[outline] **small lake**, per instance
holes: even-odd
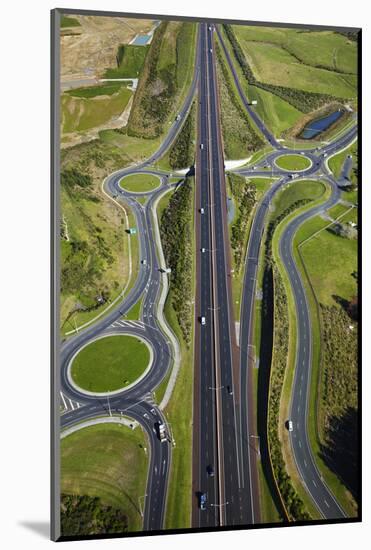
[[[304,128],[299,137],[306,139],[311,139],[315,137],[322,132],[327,129],[343,115],[343,111],[339,110],[328,115],[315,120],[310,121]]]
[[[152,36],[153,35],[137,35],[135,39],[132,43],[132,45],[143,46],[144,46],[151,40]]]

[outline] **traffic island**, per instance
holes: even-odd
[[[151,174],[141,173],[137,173],[126,176],[120,180],[119,185],[122,189],[130,193],[146,193],[151,192],[158,188],[161,184],[161,177]]]
[[[289,172],[300,172],[306,170],[312,166],[312,162],[309,158],[304,155],[298,154],[291,154],[289,155],[284,155],[277,157],[274,161],[275,165],[279,168],[285,170]]]
[[[153,353],[150,344],[143,338],[136,335],[126,335],[119,334],[105,336],[89,343],[78,351],[72,359],[68,367],[68,379],[71,385],[78,391],[83,394],[100,396],[117,394],[129,389],[140,382],[151,369],[153,361]]]

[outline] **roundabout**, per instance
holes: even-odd
[[[274,162],[277,167],[283,170],[290,172],[301,172],[311,168],[312,164],[313,164],[311,159],[304,155],[298,154],[285,154],[279,156],[275,158]]]
[[[139,173],[136,173],[124,176],[119,182],[119,187],[125,191],[132,193],[137,193],[139,194],[151,192],[158,188],[161,184],[161,177],[153,174],[137,172]]]
[[[151,369],[153,361],[153,349],[145,339],[136,335],[114,334],[103,336],[88,343],[79,350],[72,358],[68,366],[67,376],[70,383],[76,390],[85,395],[96,396],[116,395],[125,391],[139,383]]]

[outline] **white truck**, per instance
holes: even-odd
[[[160,422],[158,422],[157,425],[157,430],[158,438],[159,438],[161,442],[165,442],[167,439],[166,428],[164,424]]]

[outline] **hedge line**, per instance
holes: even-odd
[[[163,212],[161,219],[160,231],[162,244],[167,265],[171,268],[171,289],[172,305],[176,313],[179,325],[182,331],[186,344],[190,343],[192,316],[192,252],[192,181],[190,178],[186,178],[183,184],[180,185],[173,194],[166,209]]]
[[[232,193],[238,204],[238,215],[237,219],[233,224],[231,230],[231,246],[233,250],[235,263],[235,268],[237,272],[240,270],[243,258],[244,246],[246,238],[247,228],[250,214],[256,202],[256,187],[248,182],[245,177],[239,176],[235,174],[229,174],[228,177]]]
[[[93,535],[113,533],[121,533],[128,531],[128,519],[121,509],[115,508],[111,506],[104,505],[99,497],[84,496],[61,494],[61,532],[63,536]]]
[[[232,46],[233,51],[245,77],[250,84],[272,93],[278,96],[289,103],[303,113],[308,113],[321,107],[326,104],[339,99],[327,94],[316,93],[312,92],[260,82],[255,77],[251,68],[248,63],[241,47],[232,29],[231,25],[223,24],[223,27]]]
[[[194,161],[194,147],[193,140],[195,124],[195,104],[193,104],[184,124],[169,153],[169,163],[172,169],[179,169],[186,168],[192,165]]]

